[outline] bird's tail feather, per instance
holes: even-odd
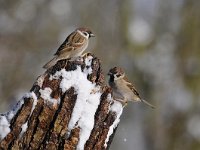
[[[54,58],[44,65],[43,68],[48,69],[53,66],[57,63],[58,59],[59,58],[55,57]]]
[[[141,103],[142,102],[147,105],[154,109],[155,109],[155,106],[146,101],[147,100],[141,99]]]

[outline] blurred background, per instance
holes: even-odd
[[[88,49],[102,60],[103,69],[105,74],[111,67],[120,66],[124,68],[128,77],[135,85],[143,98],[154,104],[157,108],[154,110],[142,104],[136,103],[130,103],[124,110],[118,130],[112,143],[111,150],[183,150],[200,150],[200,80],[200,1],[194,0],[105,0],[98,1],[88,0],[81,1],[75,0],[36,0],[32,1],[22,0],[0,0],[0,104],[0,112],[8,111],[32,86],[36,78],[45,71],[41,68],[46,62],[50,60],[59,46],[74,29],[81,26],[90,27],[97,37],[90,40],[90,45]]]

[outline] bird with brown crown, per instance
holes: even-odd
[[[118,67],[111,68],[108,74],[110,76],[109,83],[109,84],[113,91],[113,95],[114,99],[121,102],[124,106],[126,105],[128,101],[142,102],[147,105],[151,107],[151,108],[155,108],[155,106],[154,106],[145,100],[141,98],[138,92],[135,87],[134,87],[132,83],[129,82],[125,75],[125,73],[122,68]]]
[[[82,55],[82,54],[86,49],[88,47],[89,39],[90,37],[94,37],[94,35],[90,29],[86,28],[77,28],[76,30],[71,33],[61,45],[58,49],[56,53],[55,54],[54,53],[55,57],[43,66],[43,68],[48,69],[55,65],[57,62],[58,61],[64,59],[70,59],[68,58],[74,59]]]

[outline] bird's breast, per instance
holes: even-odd
[[[116,88],[118,93],[119,93],[127,100],[131,101],[133,99],[134,95],[133,91],[125,84],[124,83],[123,81],[119,80],[116,82]]]

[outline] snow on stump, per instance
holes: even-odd
[[[0,149],[14,149],[12,150],[21,149],[50,149],[54,150],[58,149],[75,150],[73,149],[82,150],[97,150],[108,149],[112,140],[120,119],[119,119],[123,109],[121,103],[114,101],[111,95],[112,91],[105,83],[103,74],[101,68],[100,60],[90,53],[80,59],[75,61],[70,61],[64,60],[58,61],[56,65],[46,71],[43,75],[39,76],[29,93],[25,94],[23,98],[18,102],[14,109],[4,114],[0,114]]]

